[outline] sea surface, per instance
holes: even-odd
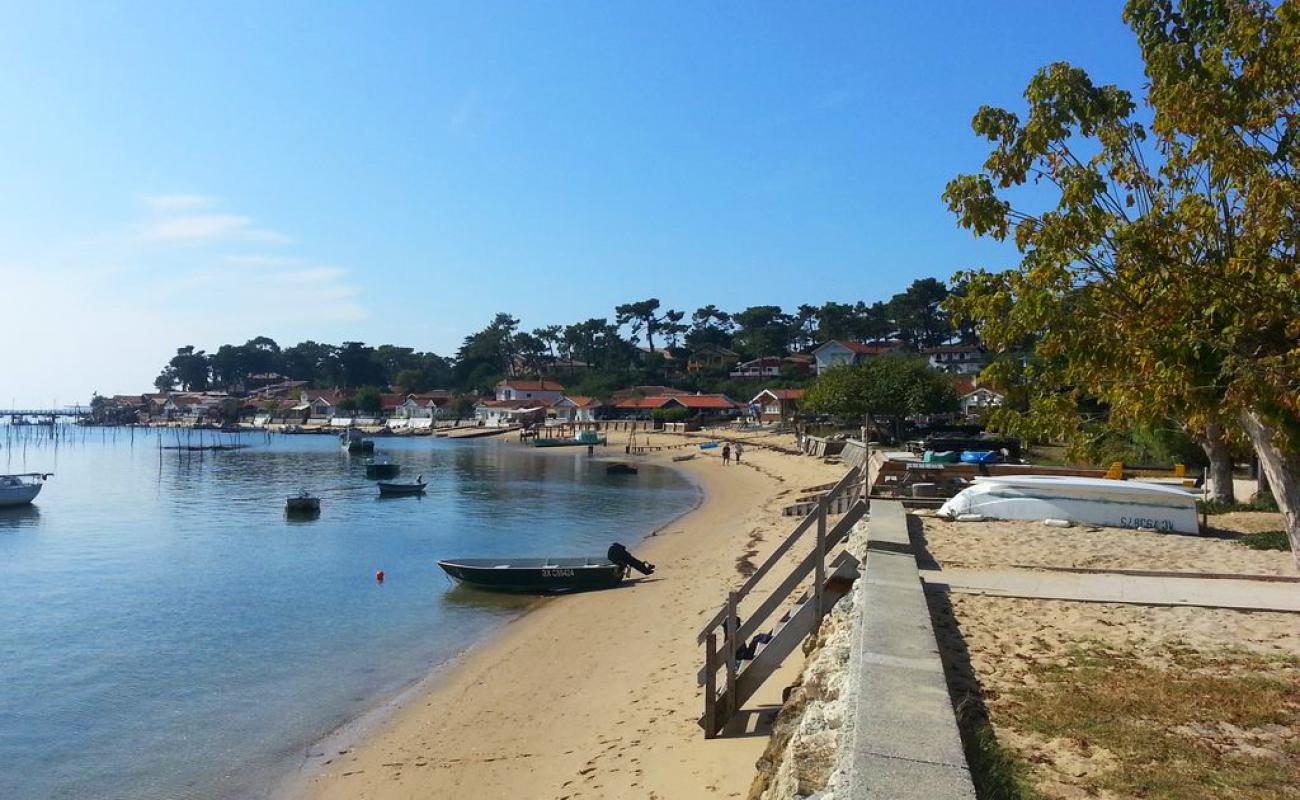
[[[422,498],[379,499],[358,458],[344,454],[333,436],[204,433],[203,442],[246,443],[244,450],[200,453],[159,448],[199,443],[198,432],[61,427],[55,430],[0,426],[0,472],[54,472],[33,507],[0,510],[0,799],[17,800],[60,798],[264,798],[322,737],[401,690],[524,611],[531,601],[454,587],[434,563],[444,557],[601,554],[614,539],[630,545],[697,502],[698,490],[671,471],[644,466],[636,476],[609,476],[580,449],[535,451],[492,440],[378,439],[379,451],[401,463],[403,478],[423,474],[430,487]],[[305,487],[322,495],[322,514],[311,522],[285,519],[283,498]]]

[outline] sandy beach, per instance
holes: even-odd
[[[355,749],[334,750],[303,766],[305,777],[290,794],[304,800],[470,797],[487,798],[663,798],[744,797],[767,739],[762,733],[705,740],[696,722],[703,705],[694,677],[703,659],[694,634],[740,580],[745,561],[762,559],[792,524],[779,510],[797,490],[838,479],[845,468],[760,447],[765,442],[792,448],[793,437],[752,437],[741,465],[723,468],[717,451],[700,451],[694,439],[658,434],[647,443],[686,446],[623,460],[625,435],[617,435],[600,456],[640,463],[661,463],[680,470],[704,490],[701,505],[634,548],[636,555],[657,565],[657,573],[615,590],[545,600],[494,639],[473,649],[434,677],[428,690],[409,697]],[[793,658],[750,703],[750,708],[776,710],[782,689],[801,667]],[[741,715],[736,720],[753,731],[760,715]],[[694,452],[690,461],[672,463],[671,456]]]

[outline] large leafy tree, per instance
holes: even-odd
[[[974,320],[985,343],[1001,349],[1035,341],[1030,415],[1068,428],[1083,396],[1101,401],[1118,424],[1136,426],[1176,419],[1206,443],[1244,435],[1253,448],[1278,500],[1298,561],[1300,557],[1300,281],[1296,268],[1300,229],[1300,4],[1286,1],[1275,7],[1262,0],[1129,0],[1124,18],[1135,31],[1146,67],[1150,124],[1140,121],[1136,103],[1127,91],[1093,83],[1085,72],[1060,62],[1036,73],[1026,90],[1027,116],[985,106],[974,117],[974,129],[993,145],[982,172],[953,179],[943,195],[962,225],[981,235],[1013,240],[1020,253],[1020,266],[1004,273],[973,272],[962,277],[967,293],[951,305],[960,317]],[[1014,206],[1008,195],[1034,202],[1045,189],[1052,198],[1040,208]],[[1040,183],[1039,191],[1006,191],[1030,183]]]
[[[738,328],[733,340],[736,347],[746,355],[752,358],[757,357],[786,355],[794,332],[793,318],[783,312],[780,306],[767,305],[749,307],[733,316],[733,320]]]
[[[903,422],[908,416],[954,412],[958,407],[958,397],[952,378],[931,368],[923,358],[907,355],[891,355],[872,359],[856,366],[840,366],[829,369],[808,388],[801,405],[805,410],[830,414],[843,418],[864,419],[870,428],[874,417],[889,417],[893,422],[895,437],[901,439]]]
[[[948,290],[944,283],[934,278],[924,278],[914,281],[905,291],[894,296],[887,307],[899,338],[911,347],[918,349],[935,346],[952,337],[954,333],[951,321],[941,305],[948,296]]]

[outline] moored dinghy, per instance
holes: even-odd
[[[320,498],[304,489],[297,495],[286,498],[286,514],[297,516],[308,516],[320,513]]]
[[[378,457],[376,458],[368,459],[364,462],[365,470],[366,479],[387,479],[397,477],[400,472],[400,465],[386,458]]]
[[[442,560],[437,563],[450,577],[464,584],[487,590],[530,593],[568,592],[610,588],[622,582],[630,567],[645,575],[654,574],[655,566],[634,558],[624,546],[616,542],[611,545],[605,557],[543,558],[498,558]]]
[[[975,483],[944,503],[937,514],[955,519],[963,515],[977,515],[991,519],[1041,520],[1051,519],[1130,529],[1145,528],[1164,532],[1199,533],[1199,527],[1195,498],[1183,489],[1133,481],[1041,475],[1008,475],[975,478]]]
[[[423,476],[419,475],[414,481],[377,481],[380,496],[406,496],[419,495],[424,492],[426,484],[423,480]]]

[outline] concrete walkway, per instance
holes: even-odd
[[[1166,606],[1193,606],[1256,611],[1300,612],[1300,584],[1261,580],[1145,576],[1111,573],[1072,573],[1017,569],[947,569],[920,571],[927,590],[1011,597]]]

